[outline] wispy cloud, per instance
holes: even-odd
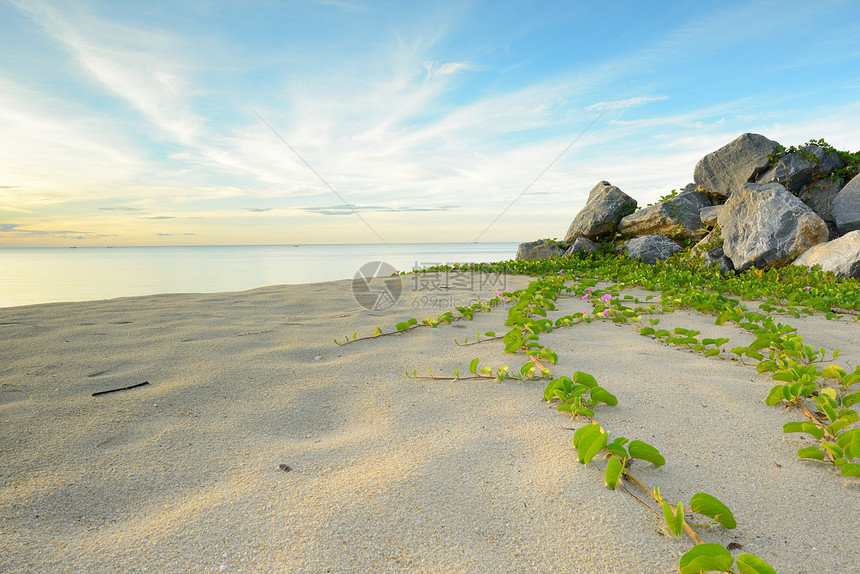
[[[350,215],[359,212],[401,213],[418,212],[440,212],[451,211],[459,207],[455,205],[446,205],[434,207],[405,207],[385,206],[363,205],[330,205],[332,206],[310,207],[301,208],[302,211],[326,215]]]
[[[643,96],[622,100],[607,102],[600,102],[586,107],[585,111],[601,111],[625,109],[645,105],[651,103],[668,99],[668,96],[659,96],[645,97]]]
[[[187,70],[178,56],[182,51],[175,37],[159,31],[124,25],[116,21],[106,21],[87,9],[85,4],[67,4],[61,8],[40,0],[11,0],[20,10],[42,26],[49,35],[66,47],[94,80],[101,83],[138,110],[157,128],[181,143],[192,144],[199,135],[202,120],[187,105],[189,86],[185,78]]]
[[[480,70],[483,68],[477,65],[465,62],[449,62],[439,65],[432,61],[428,61],[423,64],[427,71],[427,78],[453,75],[463,71],[469,71]]]
[[[0,237],[5,237],[9,239],[22,238],[41,238],[48,237],[58,239],[96,239],[118,237],[114,234],[103,234],[84,231],[68,230],[48,230],[30,229],[18,224],[0,224]]]

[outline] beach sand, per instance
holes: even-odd
[[[465,288],[428,293],[407,276],[398,305],[385,312],[368,312],[354,300],[351,281],[263,288],[239,293],[165,295],[0,309],[0,572],[674,572],[691,539],[671,536],[660,518],[622,490],[610,491],[603,485],[603,460],[580,466],[572,445],[573,431],[589,421],[559,413],[542,398],[545,381],[449,381],[406,378],[404,371],[466,374],[471,358],[481,357],[481,365],[521,367],[523,355],[505,355],[500,341],[467,347],[454,344],[480,331],[504,332],[505,308],[475,315],[475,319],[337,347],[332,340],[357,331],[360,337],[412,317],[436,316],[447,309],[424,306],[494,296],[497,285],[480,292]],[[585,370],[620,399],[617,407],[599,406],[596,418],[611,434],[653,443],[667,459],[664,468],[636,460],[630,472],[674,504],[702,491],[718,497],[735,513],[737,529],[698,528],[705,542],[737,543],[783,572],[856,572],[860,562],[860,479],[843,477],[830,466],[797,459],[796,449],[811,442],[799,434],[783,435],[783,423],[803,419],[798,411],[763,404],[773,381],[749,366],[680,350],[639,335],[632,327],[597,321],[543,335],[540,341],[558,352],[557,376]],[[843,351],[837,362],[845,367],[860,364],[860,325],[846,321],[787,317],[812,346]],[[731,337],[729,347],[750,342],[753,336],[734,326],[715,327],[713,316],[680,310],[662,316],[661,328],[688,327],[712,337]],[[568,298],[550,318],[583,310],[583,301]],[[93,393],[145,382],[149,385],[96,397]],[[526,286],[528,277],[507,277],[507,290]]]

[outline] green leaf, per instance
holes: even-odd
[[[521,367],[520,372],[523,377],[526,377],[533,373],[536,366],[533,362],[527,362]]]
[[[781,402],[784,398],[783,389],[787,385],[777,385],[772,388],[769,393],[766,399],[765,403],[769,406],[773,406]]]
[[[728,507],[716,498],[706,493],[700,492],[693,495],[690,502],[690,507],[693,511],[714,519],[726,528],[735,529],[737,525],[732,513]]]
[[[579,462],[583,464],[588,464],[604,447],[607,444],[609,433],[603,432],[599,424],[590,424],[578,430],[574,437],[574,443],[577,448]],[[579,437],[579,441],[577,446],[577,436],[583,429],[587,429]]]
[[[665,459],[656,448],[642,441],[634,440],[629,443],[628,448],[631,457],[651,462],[655,466],[659,467],[665,465]]]
[[[574,409],[573,412],[574,415],[581,415],[590,417],[594,418],[594,411],[590,409],[585,407],[579,406]]]
[[[680,574],[699,574],[700,572],[715,571],[726,572],[731,570],[734,560],[729,551],[721,545],[716,543],[705,543],[703,544],[698,544],[692,548],[680,558],[679,565]]]
[[[557,354],[551,349],[547,348],[543,348],[538,353],[539,357],[548,361],[553,364],[556,364],[558,360]]]
[[[757,351],[747,350],[745,353],[746,356],[753,358],[758,361],[764,360],[763,359],[763,355]]]
[[[590,389],[597,386],[597,382],[595,378],[591,375],[584,372],[577,371],[574,373],[573,380],[575,383],[584,385]]]
[[[737,566],[740,574],[776,574],[776,570],[768,564],[753,554],[743,553],[738,556],[737,561]]]
[[[600,431],[600,426],[596,423],[592,423],[579,428],[575,433],[573,438],[574,448],[579,449],[581,443],[585,436],[590,433]]]
[[[855,476],[860,477],[860,464],[856,463],[847,463],[842,466],[840,470],[841,474],[846,477],[851,476]]]
[[[611,393],[601,387],[597,386],[591,389],[590,395],[592,399],[602,402],[610,406],[616,406],[618,402],[617,398]]]
[[[643,327],[640,331],[640,335],[644,336],[651,335],[655,333],[655,329],[651,327]]]
[[[797,380],[797,375],[789,371],[781,371],[772,375],[772,379],[780,381],[785,382],[791,383]]]
[[[801,458],[806,458],[818,460],[824,460],[825,457],[824,452],[814,445],[809,447],[802,448],[797,451],[797,455]]]
[[[626,448],[625,449],[624,444],[629,440],[623,437],[618,437],[611,442],[612,443],[607,444],[606,449],[612,454],[623,460],[629,458]]]
[[[605,476],[605,480],[606,486],[612,490],[615,490],[620,477],[623,466],[619,458],[612,456],[607,462],[607,466]]]
[[[848,407],[852,406],[855,404],[860,403],[860,391],[847,395],[843,399],[843,406]]]
[[[472,374],[476,374],[477,367],[478,361],[479,363],[479,358],[475,358],[470,362],[469,366],[469,370]]]
[[[383,332],[381,328],[380,327],[376,327],[374,333],[373,332],[373,337],[375,337],[381,335]]]
[[[836,438],[837,444],[844,450],[846,458],[860,457],[860,428],[856,428],[840,433]],[[850,451],[851,457],[848,456]]]
[[[674,535],[678,536],[682,533],[685,522],[684,519],[683,503],[679,502],[676,510],[673,511],[672,507],[668,503],[664,502],[662,504],[664,518],[670,530]]]
[[[756,371],[759,373],[767,372],[777,370],[778,366],[774,361],[770,360],[762,360],[756,367]]]
[[[840,419],[827,426],[826,429],[828,434],[835,436],[847,426],[850,424],[849,420],[845,418],[840,418]]]
[[[833,378],[837,379],[841,381],[846,374],[846,372],[843,367],[836,365],[832,364],[827,367],[821,371],[821,376],[829,378]]]
[[[804,429],[817,440],[821,440],[824,436],[825,429],[808,421],[804,423]]]
[[[508,354],[516,353],[522,345],[522,340],[514,340],[507,343],[505,347],[505,353]]]
[[[834,460],[840,458],[842,458],[844,454],[842,449],[832,442],[828,441],[822,441],[820,444],[823,449],[829,453],[830,453]]]
[[[804,421],[800,422],[793,422],[785,423],[783,427],[783,433],[805,432],[813,436],[818,440],[822,439],[824,435],[824,429],[816,425],[810,421]]]

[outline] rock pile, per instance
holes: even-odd
[[[813,142],[791,153],[781,153],[783,149],[778,143],[758,134],[747,133],[701,159],[695,167],[692,184],[653,205],[638,210],[637,201],[606,181],[601,181],[591,191],[585,205],[571,223],[563,242],[539,241],[520,245],[516,259],[541,259],[599,250],[596,241],[616,239],[619,235],[628,237],[617,249],[650,264],[665,260],[694,240],[693,252],[718,265],[722,273],[741,272],[754,267],[763,270],[793,264],[811,267],[815,265],[841,276],[860,277],[860,174],[844,185],[835,172],[845,166],[843,160],[830,149]]]

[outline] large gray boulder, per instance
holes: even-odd
[[[577,253],[595,253],[599,251],[598,245],[594,242],[584,237],[580,237],[572,244],[564,254],[566,257]]]
[[[573,244],[578,238],[583,237],[593,240],[613,234],[621,218],[636,209],[637,201],[606,181],[601,181],[590,191],[588,199],[584,207],[576,216],[570,226],[563,242],[569,245]]]
[[[860,277],[860,230],[851,232],[836,240],[814,246],[801,255],[793,264],[799,266],[812,267],[819,264],[823,271],[830,272],[842,277]]]
[[[624,217],[619,222],[618,231],[631,236],[661,235],[683,239],[699,239],[706,235],[707,231],[700,217],[700,209],[711,206],[711,202],[702,191],[685,191],[676,196],[642,209]]]
[[[745,133],[726,145],[702,158],[694,169],[694,181],[710,195],[720,198],[728,197],[744,184],[751,181],[768,167],[770,161],[768,156],[777,153],[779,144],[759,134]]]
[[[836,224],[839,234],[844,235],[852,231],[860,230],[860,175],[853,178],[836,196],[833,201],[831,208],[831,212]]]
[[[659,260],[665,260],[681,250],[680,246],[670,238],[660,235],[648,235],[629,240],[624,243],[624,248],[628,256],[638,259],[648,264],[654,264]]]
[[[834,200],[838,194],[844,187],[842,181],[837,178],[826,177],[813,182],[805,187],[797,194],[799,199],[823,219],[827,225],[830,233],[829,240],[836,239],[839,235],[835,221],[832,214],[832,205]]]
[[[811,144],[802,148],[803,153],[794,152],[781,156],[775,165],[757,177],[756,181],[762,183],[780,183],[789,191],[796,195],[811,182],[816,174],[826,174],[838,169],[844,165],[841,159],[833,152],[829,152],[819,145]]]
[[[538,240],[538,241],[523,243],[519,245],[516,257],[517,260],[537,259],[548,259],[564,255],[565,250],[552,241],[546,240]]]
[[[763,270],[786,265],[813,246],[826,241],[828,236],[827,226],[822,219],[781,185],[774,183],[767,184],[747,183],[733,192],[719,213],[718,222],[724,242],[723,249],[737,271],[742,272],[754,266]]]

